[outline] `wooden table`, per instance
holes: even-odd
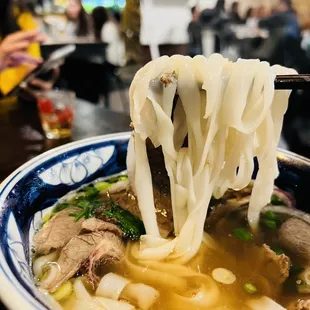
[[[12,103],[0,104],[0,181],[2,180],[22,164],[45,151],[68,142],[74,141],[93,136],[116,132],[129,131],[130,119],[128,115],[111,111],[106,109],[102,106],[94,105],[82,100],[77,100],[76,105],[75,121],[73,131],[72,138],[60,140],[50,140],[45,138],[41,127],[36,104],[22,102]]]

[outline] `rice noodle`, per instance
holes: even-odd
[[[203,308],[215,305],[219,298],[220,292],[218,287],[214,280],[209,276],[205,274],[197,272],[188,266],[162,261],[158,262],[155,260],[140,260],[136,258],[139,256],[139,248],[137,243],[131,243],[127,245],[124,261],[126,268],[126,272],[136,280],[153,286],[165,288],[162,290],[169,294],[169,299],[172,303],[180,306],[184,302],[184,309],[196,309],[198,305]],[[171,307],[171,309],[182,309],[182,307]]]
[[[209,202],[213,193],[217,197],[221,197],[228,188],[239,190],[250,184],[254,168],[253,159],[256,155],[259,163],[259,171],[253,187],[248,214],[249,222],[253,230],[257,229],[260,210],[270,201],[274,180],[278,174],[276,151],[281,131],[283,116],[287,108],[290,91],[274,91],[274,79],[277,74],[295,74],[294,70],[276,66],[270,67],[269,63],[256,60],[239,60],[233,63],[216,53],[207,59],[202,56],[197,56],[193,58],[176,55],[171,57],[164,56],[149,63],[137,73],[130,88],[130,114],[134,128],[128,152],[128,168],[131,185],[136,191],[140,209],[147,234],[156,237],[160,237],[156,220],[151,173],[146,151],[146,139],[149,138],[155,147],[161,146],[165,161],[165,165],[170,181],[172,206],[176,239],[173,245],[170,240],[168,245],[144,244],[143,252],[149,255],[140,255],[139,259],[149,259],[153,255],[154,259],[169,259],[179,263],[188,262],[198,251],[203,238],[203,229]],[[189,147],[181,147],[187,134]],[[173,111],[174,96],[179,96],[175,110]]]

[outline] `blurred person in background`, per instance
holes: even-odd
[[[291,0],[280,0],[275,13],[268,17],[264,18],[259,21],[259,27],[268,30],[269,36],[256,52],[254,56],[264,60],[268,60],[272,64],[278,64],[296,69],[298,71],[300,71],[303,65],[304,57],[301,47],[301,31],[297,17],[297,16],[292,6]]]
[[[95,35],[96,40],[103,42],[107,44],[106,52],[106,56],[109,63],[115,66],[122,66],[126,63],[125,56],[125,44],[123,39],[121,33],[119,25],[104,7],[96,7],[92,12],[93,25],[94,29]]]
[[[280,0],[280,2],[276,9],[276,12],[270,16],[260,20],[259,25],[260,28],[264,28],[270,31],[278,30],[280,28],[284,29],[286,34],[296,38],[300,38],[301,32],[299,24],[296,13],[293,8],[291,0]]]
[[[229,16],[231,23],[236,24],[241,24],[243,23],[242,19],[239,14],[239,3],[237,2],[233,2],[231,8],[231,12],[230,10]]]
[[[78,37],[86,37],[92,33],[91,21],[89,16],[85,10],[82,5],[82,1],[80,0],[70,0],[66,9],[66,13],[67,23],[65,27],[64,33],[67,37],[71,38]]]
[[[101,33],[104,25],[109,22],[109,15],[107,9],[101,6],[97,6],[99,7],[94,8],[91,14],[94,32],[95,37],[96,41],[100,42],[102,41],[101,37]]]
[[[202,28],[200,22],[200,13],[199,9],[195,6],[191,9],[192,15],[192,20],[189,25],[188,27],[189,39],[189,53],[188,51],[189,56],[193,57],[196,55],[202,54]]]
[[[172,56],[173,54],[188,55],[188,49],[189,37],[187,29],[192,18],[190,8],[187,4],[189,0],[141,0],[140,3],[141,21],[140,42],[142,46],[143,62],[144,64],[148,62],[152,59],[164,55]]]
[[[258,13],[258,9],[256,8],[250,7],[247,11],[245,17],[244,22],[247,27],[248,28],[253,30],[253,32],[256,32],[258,29],[258,24],[259,20]]]
[[[219,53],[221,49],[220,34],[222,37],[222,34],[226,32],[227,27],[228,15],[226,11],[225,10],[225,0],[217,0],[215,7],[212,9],[207,9],[203,10],[200,14],[200,23],[204,29],[211,29],[215,34],[214,52],[215,52]]]
[[[258,18],[263,19],[261,18],[265,18],[271,15],[271,9],[267,8],[266,7],[262,5],[263,6],[259,6],[257,10],[257,12]]]
[[[249,8],[246,13],[244,21],[245,30],[246,32],[246,37],[251,38],[257,38],[262,37],[263,33],[266,37],[266,33],[261,30],[258,25],[260,20],[259,15],[259,8]]]
[[[14,2],[10,0],[0,0],[0,44],[5,41],[5,40],[9,35],[21,30],[37,30],[37,25],[31,14],[22,2]],[[7,68],[0,73],[0,91],[4,96],[20,83],[27,74],[36,68],[37,64],[22,64],[12,68]],[[31,81],[29,86],[35,87],[41,89],[51,89],[58,75],[57,69],[55,70],[49,80],[45,81],[38,79],[34,79]],[[39,44],[35,40],[27,47],[27,53],[33,58],[40,58],[41,56]]]

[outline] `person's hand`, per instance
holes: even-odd
[[[54,81],[51,80],[47,81],[37,78],[35,78],[31,80],[28,85],[30,87],[35,88],[41,91],[48,91],[52,89],[54,84]]]
[[[30,44],[37,42],[42,42],[45,40],[45,36],[40,33],[36,30],[32,30],[30,31],[19,31],[7,36],[0,44],[0,71],[10,67],[14,67],[24,63],[27,63],[36,66],[42,62],[42,58],[35,58],[31,56],[27,53],[27,49]]]

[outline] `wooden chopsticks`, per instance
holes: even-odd
[[[275,81],[275,89],[279,89],[277,90],[284,89],[289,90],[300,89],[304,89],[309,88],[310,90],[310,74],[300,74],[298,75],[277,75]]]

